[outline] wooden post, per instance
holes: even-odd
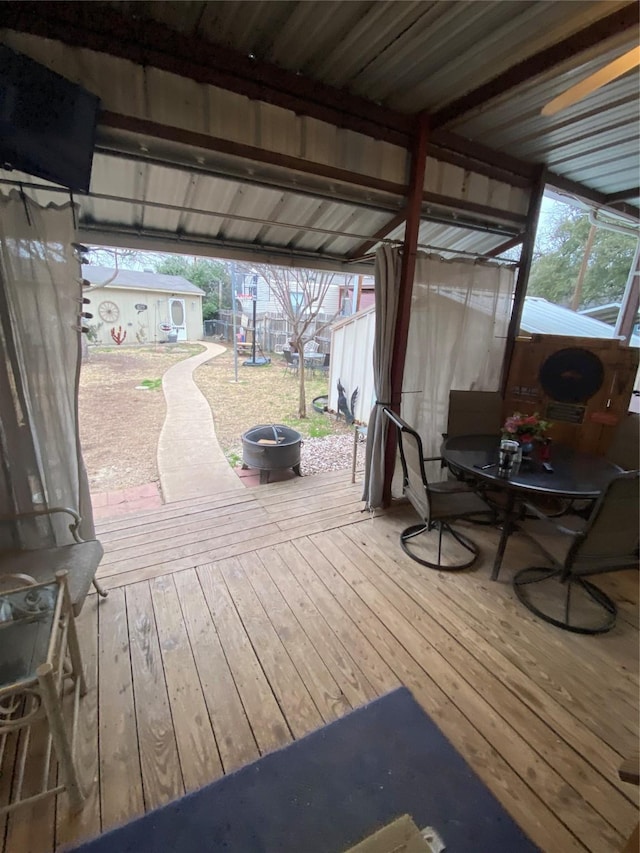
[[[407,211],[398,298],[398,308],[395,329],[395,334],[391,365],[391,391],[390,408],[400,415],[403,376],[406,356],[411,304],[419,232],[426,165],[429,128],[429,117],[427,113],[422,113],[417,116],[413,143],[410,176],[407,200]],[[389,505],[391,498],[391,486],[395,464],[395,431],[390,428],[388,432],[385,451],[385,472],[383,492],[383,505]]]
[[[584,281],[587,269],[588,263],[596,233],[596,226],[592,224],[589,231],[579,272],[577,278],[569,307],[574,311],[578,311],[582,296]]]
[[[533,255],[538,220],[546,182],[546,168],[543,164],[538,169],[532,185],[527,215],[527,222],[523,242],[518,273],[514,293],[513,307],[507,334],[507,339],[501,377],[501,394],[505,396],[508,377],[516,339],[519,331]]]

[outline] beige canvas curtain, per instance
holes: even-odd
[[[400,273],[400,255],[398,249],[386,246],[377,251],[375,265],[375,282],[376,314],[373,359],[374,385],[377,403],[373,406],[368,423],[363,499],[371,509],[382,505],[385,462],[385,447],[388,429],[388,422],[382,411],[382,405],[389,405],[391,389],[391,360],[395,335],[395,327],[398,304],[398,285]]]
[[[412,297],[411,315],[402,396],[402,415],[422,436],[426,456],[438,455],[447,423],[449,390],[497,391],[499,386],[515,283],[514,268],[490,262],[459,259],[446,260],[434,255],[420,255],[417,262]],[[441,476],[432,465],[430,476]]]
[[[0,194],[0,516],[9,516],[45,507],[64,506],[79,511],[83,518],[82,538],[93,538],[94,530],[86,476],[79,445],[77,394],[80,363],[80,318],[82,294],[79,266],[73,255],[74,226],[71,205],[43,208],[16,191],[7,196]],[[58,516],[51,519],[7,528],[0,524],[0,547],[41,547],[69,542],[68,517]]]
[[[417,259],[412,296],[411,314],[402,395],[402,416],[421,434],[426,456],[438,456],[447,421],[449,390],[498,390],[515,285],[514,268],[495,263],[462,259],[446,260],[437,256],[420,254]],[[369,420],[363,500],[372,508],[382,505],[387,423],[380,409],[391,400],[390,370],[398,305],[398,286],[401,263],[400,249],[386,246],[376,254],[376,327],[374,345],[374,381],[378,405],[374,406]],[[398,495],[402,489],[397,465],[392,494]],[[431,465],[427,475],[438,479],[442,476],[438,465]]]

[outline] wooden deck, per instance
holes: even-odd
[[[623,758],[638,748],[638,573],[620,573],[601,580],[622,606],[617,628],[607,636],[588,638],[567,634],[537,620],[515,600],[509,582],[514,569],[532,563],[529,547],[515,536],[509,546],[501,581],[489,582],[489,563],[497,532],[476,526],[471,533],[488,554],[475,571],[452,575],[425,570],[402,554],[397,534],[413,515],[405,507],[375,518],[361,512],[360,485],[351,486],[346,471],[227,494],[102,523],[99,534],[107,552],[99,575],[111,592],[106,602],[90,596],[79,622],[90,691],[83,701],[79,759],[90,796],[80,817],[69,818],[64,797],[16,813],[3,822],[6,853],[40,853],[94,835],[192,790],[404,683],[525,831],[544,851],[619,851],[638,818],[635,789],[618,781],[617,770]],[[0,798],[6,797],[12,778],[11,747],[0,780]],[[26,785],[41,783],[28,774]]]

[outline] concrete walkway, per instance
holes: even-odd
[[[194,382],[192,374],[195,368],[224,352],[226,347],[202,341],[206,351],[176,364],[169,368],[162,378],[162,385],[167,407],[166,417],[159,439],[157,456],[159,476],[164,499],[167,503],[205,496],[233,489],[243,490],[244,486],[230,467],[216,438],[212,413],[209,404]]]

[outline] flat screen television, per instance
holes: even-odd
[[[5,168],[16,169],[42,178],[73,190],[87,192],[89,188],[99,106],[99,98],[31,59],[4,45],[0,45],[0,165]]]

